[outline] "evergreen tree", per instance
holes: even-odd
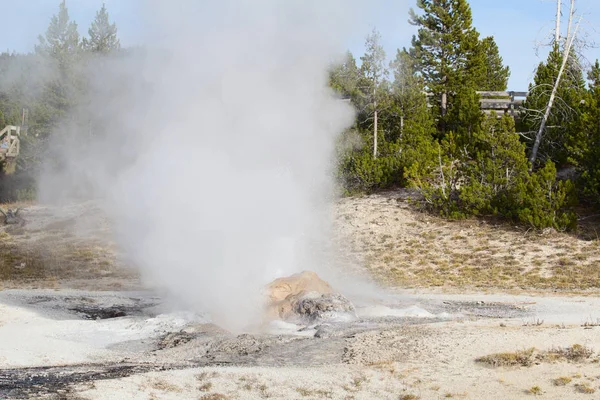
[[[59,4],[58,13],[52,17],[45,36],[39,36],[39,43],[36,47],[36,53],[43,58],[47,68],[56,67],[56,73],[44,85],[44,89],[39,101],[34,106],[32,112],[40,117],[37,127],[41,135],[46,136],[56,129],[65,118],[70,110],[77,105],[84,87],[81,68],[81,45],[76,23],[70,19],[65,0]]]
[[[487,37],[480,41],[480,53],[484,58],[484,69],[480,80],[476,84],[477,90],[484,91],[503,91],[507,90],[508,80],[510,76],[510,70],[508,66],[504,66],[502,57],[500,56],[498,47],[493,37]]]
[[[588,74],[588,79],[590,82],[590,88],[592,89],[600,87],[600,62],[597,58],[594,65]]]
[[[359,80],[361,76],[361,73],[357,66],[355,58],[350,51],[348,51],[342,61],[342,62],[332,67],[329,74],[329,85],[343,98],[351,99],[356,103],[359,90]]]
[[[588,94],[585,101],[585,111],[582,116],[583,124],[583,133],[586,140],[577,163],[581,177],[579,181],[580,191],[586,202],[600,208],[600,63],[597,59],[595,64],[592,68],[588,75],[589,85]]]
[[[543,167],[530,175],[528,179],[519,186],[514,211],[517,220],[534,228],[542,228],[551,227],[560,230],[570,230],[577,227],[577,216],[571,209],[575,205],[574,186],[570,180],[562,181],[556,179],[556,167],[552,161],[547,161]]]
[[[398,50],[395,60],[391,63],[394,79],[392,86],[393,107],[390,114],[397,118],[392,122],[396,129],[397,134],[392,138],[398,142],[401,162],[403,168],[411,168],[413,164],[418,163],[419,168],[429,168],[436,160],[437,155],[433,140],[435,132],[435,125],[427,104],[424,79],[416,71],[407,50]]]
[[[115,23],[110,23],[108,13],[105,4],[103,4],[101,9],[96,14],[95,19],[92,23],[88,31],[89,39],[85,38],[83,40],[83,47],[88,51],[96,53],[106,54],[120,49],[120,42],[117,36],[117,28]]]
[[[417,74],[407,53],[398,51],[397,60],[390,64],[394,72],[394,82],[381,81],[378,90],[374,91],[373,75],[369,73],[373,51],[367,51],[358,79],[353,79],[357,71],[353,57],[347,56],[343,63],[333,69],[330,82],[337,91],[351,98],[357,110],[357,120],[356,127],[343,133],[338,144],[338,175],[347,192],[367,191],[405,184],[404,170],[418,161],[421,168],[426,168],[432,159],[434,123],[428,110],[423,81]],[[377,100],[378,130],[378,148],[377,157],[373,157],[373,98]],[[384,76],[388,74],[384,64],[379,64]]]
[[[452,106],[454,94],[464,87],[470,87],[475,89],[485,69],[479,41],[479,33],[472,27],[472,16],[470,6],[466,0],[419,0],[417,6],[422,10],[422,15],[418,15],[414,10],[410,9],[410,23],[418,27],[417,35],[413,36],[410,54],[425,82],[427,89],[433,96],[435,116],[440,130],[445,133],[448,123],[447,112]]]
[[[392,70],[394,79],[392,86],[392,91],[396,107],[395,112],[400,116],[399,127],[400,137],[404,130],[405,121],[413,121],[422,109],[427,106],[425,89],[425,85],[422,77],[417,74],[410,57],[406,50],[398,50],[395,60],[391,62],[390,66]]]
[[[476,149],[472,158],[463,163],[463,173],[467,178],[467,182],[461,192],[460,197],[468,214],[501,215],[510,218],[519,186],[528,179],[528,164],[525,153],[525,146],[520,142],[519,137],[515,132],[514,119],[506,115],[499,119],[494,115],[485,118],[482,122],[481,134],[474,139],[477,143]]]
[[[448,127],[455,135],[456,144],[462,148],[463,157],[470,157],[472,152],[476,149],[477,143],[474,139],[482,134],[481,129],[484,118],[484,114],[480,107],[480,98],[473,87],[465,86],[456,91],[452,106],[449,111],[448,118]]]
[[[549,162],[540,170],[530,175],[528,171],[529,165],[524,146],[515,132],[513,117],[506,115],[499,119],[494,115],[484,119],[477,135],[473,137],[472,152],[465,152],[460,144],[456,141],[453,133],[449,133],[440,143],[438,149],[438,164],[426,170],[418,170],[415,164],[408,172],[410,183],[424,194],[426,208],[449,218],[462,218],[474,215],[496,215],[538,228],[553,227],[560,230],[575,228],[577,219],[570,209],[572,202],[572,185],[570,181],[560,182],[556,180],[556,170],[553,163]]]
[[[36,52],[44,56],[49,57],[57,61],[61,69],[67,69],[71,67],[81,48],[79,34],[77,30],[77,24],[70,20],[69,14],[66,5],[66,0],[63,0],[59,6],[59,12],[52,17],[49,27],[47,29],[45,36],[38,36],[39,43],[36,47]]]

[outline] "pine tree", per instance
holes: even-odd
[[[447,110],[452,107],[453,96],[460,88],[469,87],[476,89],[476,85],[484,71],[484,59],[481,55],[481,47],[479,43],[479,33],[472,27],[472,16],[470,6],[466,0],[419,0],[417,5],[422,11],[422,15],[418,15],[414,10],[410,9],[410,23],[418,27],[418,34],[413,36],[410,54],[417,67],[424,79],[427,89],[433,96],[435,116],[439,121],[438,125],[441,131],[445,133],[447,126]]]
[[[512,210],[517,188],[528,179],[528,164],[525,152],[525,146],[520,142],[519,137],[515,132],[514,119],[506,114],[500,120],[494,115],[486,117],[482,122],[481,134],[473,139],[476,143],[475,150],[472,158],[463,163],[462,172],[465,176],[465,183],[460,195],[460,199],[464,204],[467,214],[502,215],[506,217],[511,217]]]
[[[81,45],[76,23],[70,19],[65,0],[60,3],[58,13],[52,17],[45,36],[39,36],[39,43],[36,47],[36,53],[45,59],[46,66],[55,66],[58,73],[46,82],[39,102],[34,105],[32,113],[40,116],[38,128],[41,135],[47,136],[58,127],[59,123],[63,122],[68,112],[76,106],[80,98],[84,85],[80,68],[81,56]]]
[[[471,152],[476,149],[476,141],[473,140],[481,134],[481,127],[485,116],[480,107],[480,98],[475,89],[468,86],[466,86],[458,89],[454,96],[453,104],[449,111],[448,118],[448,128],[454,132],[457,143],[463,149],[463,153],[468,152],[464,157],[469,157]]]
[[[429,169],[419,171],[414,164],[409,171],[409,180],[425,197],[425,206],[428,210],[437,212],[446,217],[458,219],[474,215],[496,215],[538,228],[553,227],[557,229],[570,229],[576,226],[576,218],[569,208],[572,203],[572,185],[570,181],[560,182],[556,180],[556,170],[553,163],[549,162],[540,170],[530,175],[528,171],[529,165],[524,146],[515,132],[514,119],[506,114],[500,120],[495,115],[484,118],[477,135],[473,137],[471,146],[473,150],[466,153],[451,132],[439,143],[438,164]]]
[[[359,79],[355,81],[356,67],[353,57],[347,56],[344,63],[334,68],[330,78],[330,85],[340,93],[350,97],[357,110],[357,119],[355,128],[343,133],[338,144],[338,176],[348,192],[367,191],[405,184],[404,170],[417,161],[425,168],[433,148],[432,134],[434,130],[433,121],[428,109],[422,78],[418,77],[406,52],[402,52],[397,61],[391,65],[394,70],[394,84],[384,79],[389,73],[384,63],[385,57],[380,45],[374,46],[367,46],[367,54],[362,58],[363,64],[359,72]],[[376,102],[377,120],[377,158],[373,155],[374,143],[373,137],[375,109]],[[368,42],[377,43],[381,40],[370,35]]]
[[[348,98],[356,102],[359,89],[359,82],[361,75],[361,73],[356,64],[356,60],[349,50],[345,55],[345,56],[339,64],[333,66],[330,71],[329,78],[329,85],[343,98]]]
[[[480,41],[480,53],[484,56],[485,60],[483,64],[484,68],[481,78],[476,84],[477,90],[484,91],[504,91],[507,89],[508,81],[510,74],[510,70],[508,66],[504,66],[502,57],[500,56],[498,47],[493,37],[487,37]]]
[[[405,122],[415,121],[415,116],[427,106],[425,89],[425,85],[422,77],[417,74],[409,54],[406,50],[398,50],[395,60],[390,63],[394,78],[392,85],[392,91],[396,107],[395,111],[399,114],[400,118],[399,124],[400,128],[400,134],[402,134]]]
[[[590,82],[590,88],[592,89],[600,87],[600,62],[597,58],[594,65],[588,74],[588,79]]]
[[[46,32],[45,36],[38,36],[39,42],[35,49],[37,53],[53,59],[57,61],[60,68],[64,70],[71,67],[81,48],[79,34],[77,30],[77,24],[70,20],[69,14],[66,5],[66,0],[60,2],[58,14],[54,15]]]
[[[583,124],[583,133],[586,140],[577,164],[581,177],[579,181],[580,191],[587,203],[600,207],[600,63],[597,59],[595,64],[592,68],[588,75],[589,87],[584,107],[585,111],[582,116]]]
[[[416,71],[407,50],[398,50],[395,60],[390,63],[394,78],[392,85],[392,91],[393,107],[389,113],[397,118],[392,123],[396,128],[397,134],[390,138],[398,142],[401,161],[403,168],[411,168],[413,164],[418,163],[420,169],[429,168],[437,156],[433,140],[435,132],[435,125],[427,104],[427,99],[424,80]]]
[[[117,28],[115,23],[110,24],[108,12],[104,3],[101,9],[96,14],[95,20],[92,23],[88,31],[89,39],[85,38],[83,40],[83,47],[88,51],[96,53],[106,54],[120,49],[120,42],[117,36]]]

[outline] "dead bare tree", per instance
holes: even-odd
[[[558,43],[560,42],[560,32],[561,12],[562,0],[557,0],[557,10],[556,19],[555,38],[555,42]]]
[[[580,24],[581,18],[578,21],[573,31],[572,30],[572,25],[575,12],[575,0],[571,0],[567,33],[566,42],[563,53],[561,66],[555,82],[538,131],[535,140],[530,158],[531,170],[535,162],[543,134],[546,127],[547,121],[552,109],[561,80],[569,59],[570,52]]]
[[[361,57],[363,64],[362,68],[366,77],[369,81],[371,86],[371,90],[369,102],[372,106],[373,110],[373,158],[377,158],[378,146],[377,140],[378,138],[378,113],[380,105],[378,100],[380,88],[388,73],[385,64],[386,55],[381,42],[381,34],[374,28],[372,33],[367,36],[365,45],[366,51],[363,57]]]

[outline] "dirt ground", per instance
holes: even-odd
[[[336,209],[336,240],[343,256],[380,284],[378,297],[355,299],[358,318],[353,321],[307,325],[275,323],[235,335],[212,324],[207,316],[174,311],[157,292],[142,286],[135,272],[111,242],[110,225],[93,203],[56,208],[28,204],[24,210],[25,225],[1,227],[0,242],[0,398],[111,399],[425,399],[525,399],[538,396],[549,399],[594,398],[600,395],[600,300],[596,295],[600,286],[599,249],[592,225],[575,235],[549,231],[541,233],[482,221],[449,222],[415,211],[400,192],[340,200]]]

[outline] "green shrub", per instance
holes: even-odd
[[[574,203],[574,184],[570,181],[557,181],[556,176],[556,168],[552,162],[548,161],[544,167],[531,175],[525,184],[520,187],[519,195],[522,196],[521,201],[516,206],[516,213],[519,221],[535,228],[544,228],[551,227],[561,230],[572,229],[576,227],[577,221],[577,216],[567,208]]]
[[[448,218],[457,219],[473,216],[482,216],[491,215],[504,217],[540,229],[551,227],[562,230],[575,228],[577,220],[575,214],[569,209],[573,204],[574,187],[570,181],[561,182],[556,179],[556,169],[553,163],[549,162],[540,170],[530,174],[524,147],[514,129],[514,122],[511,117],[505,116],[499,120],[493,116],[483,120],[480,132],[473,132],[471,141],[467,145],[465,139],[457,140],[454,134],[448,134],[438,147],[438,165],[428,169],[419,169],[417,164],[412,165],[406,172],[412,186],[420,190],[424,197],[424,208]]]

